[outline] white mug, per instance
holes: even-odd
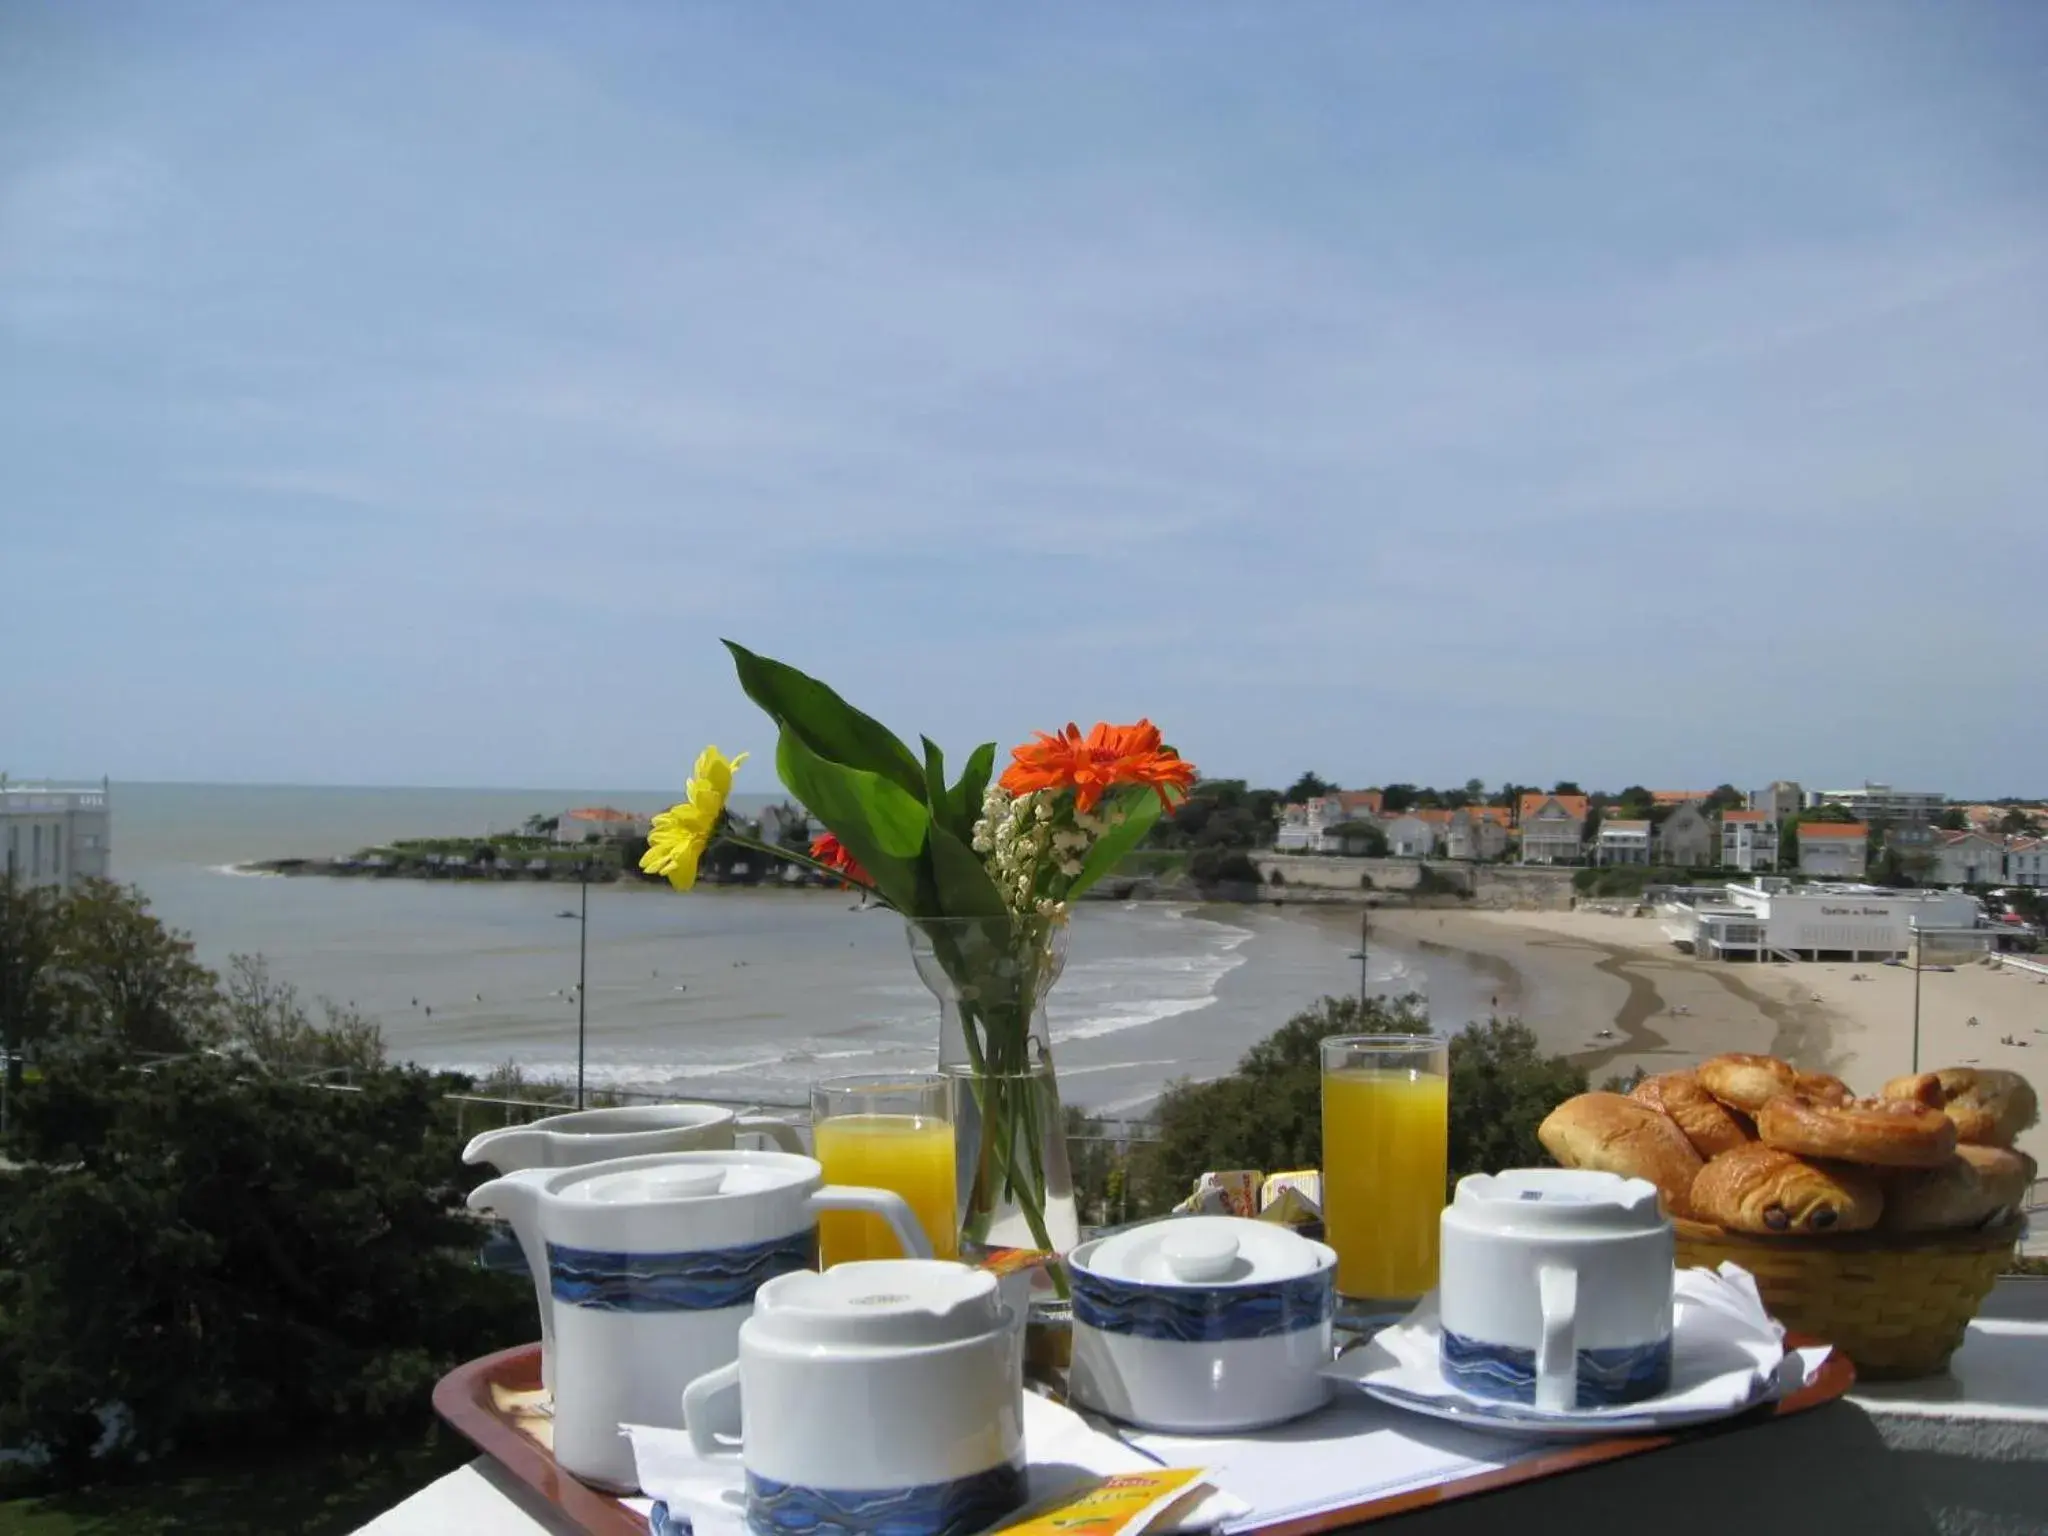
[[[1675,1252],[1674,1231],[1659,1209],[1657,1189],[1646,1181],[1590,1171],[1539,1169],[1464,1177],[1441,1219],[1439,1307],[1442,1370],[1448,1382],[1478,1396],[1529,1404],[1553,1412],[1643,1401],[1667,1390],[1670,1381]]]
[[[846,1534],[886,1529],[893,1536],[946,1536],[983,1529],[1023,1506],[1025,1498],[1020,1317],[1003,1303],[994,1275],[948,1261],[881,1260],[843,1263],[823,1273],[789,1274],[766,1282],[756,1294],[754,1315],[740,1329],[738,1360],[691,1382],[683,1396],[684,1421],[700,1459],[742,1461],[747,1484],[747,1523],[754,1536],[806,1536],[827,1528]],[[717,1435],[722,1397],[740,1396],[741,1441],[736,1446]]]
[[[662,1152],[732,1149],[740,1132],[760,1132],[784,1152],[802,1156],[806,1152],[793,1125],[770,1116],[738,1114],[729,1109],[709,1104],[676,1103],[629,1106],[572,1112],[481,1133],[468,1143],[462,1157],[466,1164],[488,1163],[504,1174],[535,1167],[564,1168],[613,1159]]]
[[[907,1203],[892,1191],[826,1185],[817,1161],[781,1153],[734,1150],[659,1154],[562,1169],[526,1169],[483,1184],[470,1195],[470,1207],[494,1211],[512,1223],[534,1278],[542,1336],[544,1383],[552,1393],[554,1457],[563,1468],[586,1481],[629,1490],[636,1486],[633,1454],[619,1427],[624,1422],[679,1429],[678,1392],[697,1376],[735,1359],[742,1325],[772,1278],[813,1269],[820,1211],[858,1209],[884,1217],[908,1254],[929,1255],[929,1242]]]

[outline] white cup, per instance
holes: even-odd
[[[754,1536],[887,1530],[894,1536],[937,1536],[985,1528],[1025,1503],[1021,1354],[1015,1342],[1023,1320],[1003,1304],[994,1275],[948,1261],[877,1260],[844,1263],[822,1273],[788,1274],[766,1282],[755,1295],[753,1315],[740,1327],[738,1360],[691,1382],[682,1398],[684,1419],[699,1458],[742,1461],[747,1485],[747,1523]],[[737,1446],[716,1432],[732,1416],[721,1400],[738,1393],[742,1435]]]
[[[1439,1306],[1442,1369],[1447,1381],[1477,1396],[1516,1402],[1553,1412],[1643,1401],[1667,1390],[1670,1378],[1676,1243],[1653,1184],[1599,1172],[1543,1169],[1462,1178],[1441,1222]]]
[[[724,1107],[705,1104],[675,1103],[628,1106],[571,1112],[481,1133],[470,1141],[462,1154],[465,1164],[489,1163],[504,1174],[535,1167],[560,1168],[662,1152],[733,1149],[738,1133],[753,1132],[765,1136],[781,1151],[805,1156],[805,1149],[793,1125],[770,1116],[740,1114]]]

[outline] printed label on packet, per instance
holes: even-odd
[[[1089,1481],[1053,1502],[1028,1511],[1011,1523],[997,1528],[998,1536],[1135,1536],[1210,1476],[1209,1468],[1163,1469],[1109,1475]]]

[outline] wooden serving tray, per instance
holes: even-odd
[[[432,1398],[436,1411],[449,1424],[589,1536],[646,1536],[646,1520],[615,1497],[584,1484],[558,1467],[546,1442],[548,1420],[534,1409],[540,1401],[540,1346],[536,1343],[499,1352],[462,1365],[438,1382]],[[1854,1366],[1838,1351],[1832,1353],[1813,1382],[1779,1401],[1713,1424],[1675,1432],[1568,1442],[1500,1468],[1311,1515],[1267,1524],[1237,1536],[1318,1536],[1412,1511],[1661,1449],[1685,1439],[1730,1432],[1810,1410],[1843,1397],[1855,1383]],[[1818,1341],[1791,1334],[1787,1347],[1804,1347]]]

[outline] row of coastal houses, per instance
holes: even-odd
[[[1383,839],[1388,855],[1396,857],[1497,861],[1506,855],[1512,839],[1513,814],[1509,807],[1473,806],[1457,809],[1415,809],[1385,813],[1380,791],[1339,792],[1283,807],[1275,842],[1277,852],[1359,854],[1369,852]]]
[[[1793,867],[1814,878],[1854,880],[1868,873],[1872,826],[1862,821],[1811,821],[1797,824],[1795,848],[1782,847],[1781,814],[1797,814],[1798,804],[1780,805],[1760,791],[1750,808],[1710,811],[1707,792],[1657,791],[1652,799],[1664,813],[1656,820],[1607,815],[1596,821],[1587,795],[1532,792],[1521,795],[1515,805],[1385,812],[1381,791],[1338,792],[1284,807],[1275,845],[1278,852],[1362,854],[1384,847],[1391,857],[1492,861],[1513,857],[1523,864],[1636,866],[1684,869],[1724,868],[1759,874]],[[1921,822],[1887,826],[1890,845],[1913,860],[1921,883],[1933,885],[2009,884],[2048,888],[2048,839],[1974,831],[1942,832]]]

